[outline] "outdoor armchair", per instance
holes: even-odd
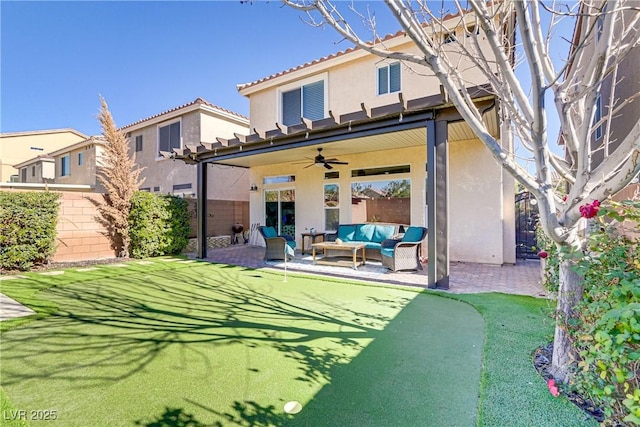
[[[381,247],[381,257],[383,266],[393,271],[408,270],[415,270],[422,269],[420,261],[420,248],[421,242],[427,237],[427,229],[424,227],[412,227],[407,229],[402,239],[388,239],[382,242]]]
[[[264,259],[267,260],[272,260],[276,259],[285,260],[285,252],[289,257],[293,256],[296,243],[293,237],[285,235],[278,235],[273,227],[261,226],[257,229],[265,241],[266,249]]]

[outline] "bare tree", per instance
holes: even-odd
[[[98,118],[102,128],[103,136],[106,142],[103,156],[99,159],[98,178],[106,190],[105,203],[98,206],[99,211],[110,228],[112,241],[119,257],[129,257],[130,238],[129,215],[131,208],[131,202],[134,192],[138,190],[144,179],[140,180],[139,176],[143,169],[137,167],[134,158],[129,155],[129,145],[123,132],[117,128],[105,99],[100,97],[101,107]]]
[[[635,124],[624,140],[615,142],[617,148],[595,166],[591,160],[592,153],[609,147],[608,134],[598,147],[591,146],[592,135],[601,126],[609,127],[611,120],[632,99],[620,100],[615,97],[615,86],[621,80],[616,71],[621,62],[639,43],[640,14],[632,1],[616,1],[586,0],[576,3],[573,10],[536,0],[486,2],[482,0],[470,0],[463,2],[455,0],[452,16],[438,9],[444,3],[421,0],[385,0],[386,5],[419,51],[390,49],[376,32],[376,22],[370,15],[356,10],[358,3],[351,3],[350,12],[357,12],[373,35],[372,39],[362,37],[344,17],[345,4],[322,0],[283,0],[288,6],[307,13],[309,24],[320,26],[328,25],[354,45],[377,56],[400,60],[409,69],[416,64],[427,68],[436,76],[460,114],[500,165],[538,199],[542,228],[563,254],[584,250],[584,218],[594,213],[593,205],[622,189],[640,172],[640,121],[634,116]],[[568,256],[561,263],[553,364],[556,377],[565,381],[573,358],[571,342],[566,332],[566,322],[582,295],[582,278],[571,268],[574,262]],[[518,144],[502,143],[492,136],[466,89],[470,85],[459,68],[462,59],[471,63],[477,73],[481,73],[500,102],[502,118],[511,129],[502,138],[514,137]],[[559,69],[552,61],[551,50],[561,41],[553,37],[558,22],[564,19],[580,22],[566,61]],[[550,114],[557,114],[562,131],[559,139],[566,145],[566,157],[556,155],[550,148],[547,126]],[[609,113],[596,120],[597,99],[603,84],[612,81]],[[568,193],[565,198],[553,187],[559,175],[568,185]],[[526,68],[530,83],[524,83],[516,73],[516,65]],[[451,28],[464,31],[464,37],[452,40]],[[545,106],[545,96],[552,94],[556,109]],[[524,156],[535,166],[533,173],[519,160]],[[520,42],[518,46],[513,44],[516,33]],[[549,19],[548,25],[543,25],[543,16]]]

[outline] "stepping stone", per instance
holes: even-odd
[[[179,260],[175,258],[170,258],[168,259],[160,259],[160,261],[167,262],[174,262]]]
[[[179,263],[185,264],[189,264],[197,262],[194,260],[181,260],[183,261],[179,261]]]
[[[20,275],[9,275],[5,276],[0,276],[0,281],[6,280],[21,279],[27,278],[26,276]]]
[[[75,270],[78,272],[83,272],[94,271],[99,270],[99,268],[93,267],[89,267],[87,268],[82,268]]]
[[[38,274],[49,276],[53,276],[60,275],[64,274],[64,271],[51,271],[47,272],[42,272]]]
[[[154,263],[150,261],[149,261],[138,261],[137,264],[142,265],[149,265]]]
[[[108,266],[113,267],[120,268],[124,267],[128,267],[128,265],[126,264],[111,264]]]
[[[35,313],[33,310],[2,294],[0,294],[0,306],[3,308],[0,312],[0,321],[11,319],[13,318],[27,316]]]

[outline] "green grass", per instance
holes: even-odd
[[[500,294],[455,295],[454,298],[471,303],[484,317],[486,325],[486,340],[484,350],[478,425],[485,426],[544,426],[548,427],[597,426],[595,421],[564,398],[554,398],[549,392],[543,379],[534,369],[532,360],[534,350],[552,340],[554,323],[548,314],[555,304],[547,300],[521,296]]]
[[[432,426],[592,425],[580,411],[564,400],[552,398],[531,364],[531,352],[548,339],[552,324],[544,318],[544,300],[493,294],[443,297],[400,287],[362,285],[339,280],[290,275],[286,284],[279,273],[203,263],[155,262],[149,266],[133,263],[125,269],[106,265],[88,273],[69,270],[59,277],[28,274],[26,279],[0,282],[0,291],[36,309],[36,321],[18,320],[2,323],[2,387],[11,399],[1,403],[21,409],[55,409],[59,418],[54,422],[35,422],[31,425],[81,426],[160,425],[196,426],[213,425],[261,426],[274,425],[421,425]],[[292,399],[302,402],[304,410],[296,416],[284,414],[283,405]]]

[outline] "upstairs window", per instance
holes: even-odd
[[[466,37],[470,37],[474,35],[480,35],[479,26],[475,25],[472,25],[466,28]]]
[[[170,124],[158,127],[159,142],[158,147],[159,147],[159,151],[170,152],[175,148],[181,148],[181,121],[177,121]]]
[[[602,99],[601,94],[598,94],[598,96],[596,102],[596,109],[594,119],[594,124],[599,122],[602,118],[603,117],[602,104]],[[601,123],[600,125],[596,127],[595,132],[595,139],[598,140],[602,138],[603,134],[603,127]]]
[[[139,135],[135,137],[135,152],[139,152],[143,150],[143,136],[141,135]]]
[[[83,165],[84,159],[84,153],[80,152],[79,154],[78,152],[78,165],[81,166]]]
[[[378,95],[397,92],[401,90],[401,70],[399,61],[394,63],[383,65],[385,66],[378,67],[377,71],[378,83]]]
[[[22,168],[21,171],[21,181],[22,183],[26,183],[27,181],[27,168]]]
[[[315,82],[303,85],[295,89],[282,92],[282,123],[286,126],[300,125],[302,117],[312,120],[319,120],[325,118],[325,83],[323,79]]]
[[[457,38],[456,37],[455,32],[450,32],[448,33],[444,33],[443,36],[443,43],[446,44],[457,42]]]
[[[60,176],[64,177],[65,176],[69,176],[70,174],[70,159],[69,155],[65,155],[67,156],[63,156],[60,160]]]

